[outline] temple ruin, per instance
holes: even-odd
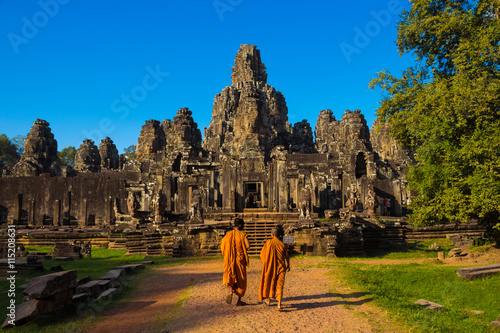
[[[236,55],[231,77],[233,83],[215,96],[211,121],[203,136],[188,108],[181,108],[172,120],[147,120],[142,128],[136,147],[137,161],[133,164],[124,163],[111,139],[107,137],[98,144],[86,139],[78,149],[74,168],[61,165],[57,157],[57,143],[47,121],[37,119],[27,136],[24,153],[18,164],[0,178],[0,224],[12,223],[33,235],[38,231],[69,238],[78,230],[95,242],[107,243],[111,248],[127,248],[130,253],[197,255],[217,254],[219,241],[235,216],[243,217],[254,249],[258,249],[273,225],[284,224],[288,234],[295,236],[295,249],[300,253],[321,254],[360,253],[366,250],[360,225],[364,223],[375,223],[375,218],[381,215],[380,204],[386,198],[391,204],[391,216],[382,217],[399,221],[409,192],[405,185],[404,171],[412,161],[389,135],[389,129],[376,121],[370,130],[360,110],[346,111],[340,120],[335,119],[331,110],[319,111],[314,133],[307,119],[292,125],[288,121],[288,110],[283,94],[267,83],[267,74],[258,49],[251,45],[242,45]]]

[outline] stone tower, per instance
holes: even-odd
[[[61,171],[57,153],[57,143],[47,121],[39,119],[36,119],[24,143],[24,152],[19,163],[16,164],[13,169],[13,174],[20,176],[36,176],[42,173],[49,173],[52,175],[60,175]]]
[[[162,126],[158,120],[147,120],[145,124],[142,127],[138,141],[136,150],[137,156],[137,161],[141,162],[154,159],[158,156],[163,156],[163,152],[165,147],[165,135]]]
[[[165,134],[166,142],[166,155],[176,155],[176,152],[182,151],[187,153],[187,155],[196,156],[201,150],[201,133],[197,126],[197,125],[192,116],[192,112],[187,108],[182,108],[177,111],[176,115],[173,119],[173,121],[167,119],[162,122],[162,127]]]
[[[75,165],[74,170],[81,172],[99,172],[101,165],[101,160],[98,148],[95,146],[94,141],[87,139],[86,138],[77,150],[75,158]]]
[[[222,92],[215,96],[210,126],[206,129],[203,149],[217,153],[228,153],[233,156],[244,154],[249,151],[259,152],[268,156],[273,148],[278,145],[284,145],[288,147],[289,137],[291,133],[291,126],[288,122],[287,108],[285,100],[281,92],[276,90],[267,84],[267,75],[265,65],[261,62],[260,51],[253,45],[242,44],[235,58],[235,65],[232,69],[232,85],[224,88]]]
[[[114,170],[119,168],[119,155],[116,146],[110,138],[106,137],[105,139],[101,140],[99,147],[99,153],[101,161],[101,167],[100,165],[102,171],[107,170]]]

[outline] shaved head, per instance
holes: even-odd
[[[280,232],[279,228],[275,227],[273,229],[272,227],[271,234],[274,236],[278,237],[280,233]]]

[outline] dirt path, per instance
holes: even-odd
[[[101,319],[89,332],[245,332],[403,332],[406,331],[391,321],[387,314],[373,305],[371,295],[350,291],[333,272],[326,275],[328,268],[308,267],[324,260],[315,258],[291,259],[292,271],[287,274],[284,293],[284,311],[280,313],[276,309],[275,301],[270,308],[258,303],[258,286],[260,279],[261,262],[256,258],[252,260],[248,272],[249,285],[244,299],[249,305],[241,307],[225,304],[226,290],[222,285],[222,259],[198,262],[190,264],[154,269],[151,275],[142,281],[132,300],[103,315]]]

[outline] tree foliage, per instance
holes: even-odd
[[[0,175],[3,173],[4,169],[9,168],[15,165],[19,161],[20,157],[17,151],[17,146],[11,142],[5,134],[1,134],[0,137]]]
[[[133,145],[128,146],[130,147],[124,148],[124,152],[122,155],[124,159],[124,163],[127,164],[134,164],[137,158],[136,151],[136,147],[137,146]]]
[[[68,146],[58,153],[58,157],[61,164],[69,166],[73,168],[75,164],[76,150],[74,146]]]
[[[383,94],[381,105],[377,112],[379,119],[389,122],[395,138],[414,154],[417,162],[409,171],[408,177],[411,186],[418,194],[414,201],[413,220],[418,224],[429,224],[476,219],[490,227],[500,228],[500,51],[499,0],[413,0],[409,11],[404,11],[398,24],[397,44],[400,53],[413,53],[416,57],[416,64],[402,73],[401,78],[396,78],[388,70],[378,73],[369,87],[381,87]]]
[[[20,156],[24,153],[24,143],[26,139],[26,136],[21,135],[17,135],[11,139],[12,143],[17,147],[17,151]]]

